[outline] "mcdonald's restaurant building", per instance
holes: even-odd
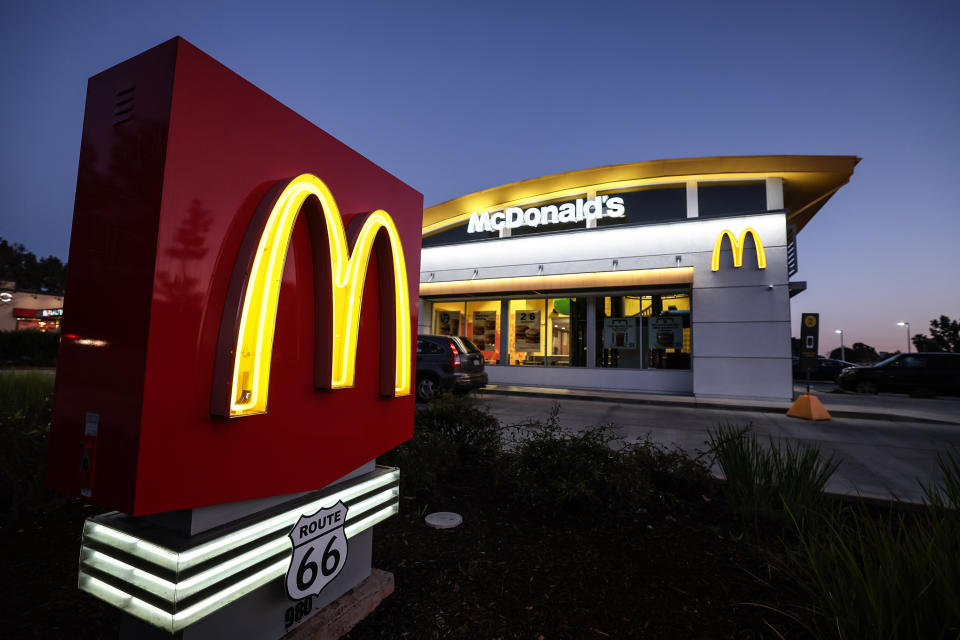
[[[420,333],[468,336],[484,353],[491,384],[783,400],[792,398],[791,335],[791,298],[805,289],[805,283],[790,280],[797,271],[799,232],[851,176],[858,159],[852,156],[748,156],[662,160],[588,169],[527,180],[467,195],[424,210],[420,282]]]

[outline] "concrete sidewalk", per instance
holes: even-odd
[[[835,385],[827,383],[811,384],[811,394],[817,397],[834,418],[842,418],[934,424],[960,424],[960,397],[916,398],[900,394],[888,394],[866,395],[837,391]],[[567,400],[588,401],[686,408],[784,414],[793,403],[762,400],[696,397],[692,396],[623,392],[602,390],[562,389],[558,388],[502,385],[489,385],[482,390],[483,394],[542,398],[560,401]],[[794,390],[795,397],[806,392],[806,385],[796,384]]]

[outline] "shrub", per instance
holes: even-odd
[[[807,612],[819,636],[843,638],[960,638],[960,520],[957,515],[960,481],[960,468],[955,457],[938,458],[938,465],[944,477],[941,483],[927,485],[927,505],[921,513],[888,512],[879,516],[862,506],[819,515],[822,527],[797,526],[798,544],[787,555],[788,568],[812,604]]]
[[[694,499],[711,492],[715,484],[707,466],[702,459],[702,455],[692,457],[677,447],[668,448],[646,439],[635,443],[627,446],[621,452],[624,462],[634,469],[635,473],[641,474],[649,480],[655,489],[668,497],[677,497],[685,499]]]
[[[417,410],[415,414],[415,432],[439,434],[455,445],[459,458],[466,462],[493,457],[500,452],[502,445],[502,429],[498,420],[485,408],[476,406],[469,396],[446,393],[433,400],[424,408]]]
[[[576,517],[585,513],[603,513],[605,517],[631,519],[651,509],[672,502],[675,495],[701,495],[711,481],[707,468],[698,460],[692,459],[680,450],[662,447],[647,440],[619,446],[612,425],[593,426],[574,432],[564,429],[559,423],[559,406],[555,404],[546,420],[515,426],[525,436],[518,439],[513,468],[516,498],[523,506],[540,515],[556,518]]]
[[[457,396],[448,393],[437,398],[425,407],[416,411],[414,418],[414,437],[380,458],[380,463],[401,467],[401,483],[405,494],[433,493],[441,483],[446,483],[456,471],[462,470],[463,465],[490,460],[500,454],[501,440],[501,427],[499,421],[484,408],[478,407],[466,396]]]
[[[416,432],[413,438],[378,458],[378,463],[401,468],[401,489],[404,495],[413,495],[434,492],[437,488],[459,464],[457,448],[450,440],[440,433],[430,432]]]
[[[751,431],[751,424],[741,427],[722,423],[717,429],[708,431],[708,444],[726,479],[724,493],[730,508],[746,522],[757,526],[761,523],[787,525],[791,516],[799,525],[807,522],[809,514],[819,508],[826,483],[840,465],[832,456],[824,460],[817,446],[778,444],[771,439],[768,448],[763,447]]]
[[[0,363],[16,366],[56,366],[60,335],[60,332],[45,332],[37,330],[21,330],[17,331],[0,331]]]
[[[0,441],[3,445],[0,449],[0,509],[8,518],[15,519],[50,498],[43,484],[54,377],[41,373],[1,373],[0,378],[0,397],[3,401],[0,405]]]
[[[617,453],[610,448],[610,439],[606,428],[595,427],[572,434],[550,434],[544,431],[538,432],[521,444],[516,456],[514,471],[517,499],[528,508],[548,516],[575,515],[585,511],[618,510],[626,504],[644,504],[650,488],[641,478],[627,477],[625,465],[617,464]]]

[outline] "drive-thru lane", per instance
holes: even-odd
[[[750,424],[760,438],[819,445],[824,454],[834,454],[842,463],[826,489],[830,492],[879,499],[897,498],[918,503],[924,495],[917,479],[925,483],[936,476],[936,455],[952,450],[960,457],[960,399],[915,399],[902,396],[842,397],[821,396],[826,406],[840,414],[874,416],[868,419],[856,417],[838,417],[830,421],[814,422],[786,417],[775,405],[743,403],[739,408],[734,401],[690,403],[691,398],[660,399],[650,404],[642,396],[612,398],[594,394],[588,401],[573,395],[546,390],[519,396],[492,389],[478,397],[504,425],[545,419],[555,401],[560,403],[560,423],[573,430],[589,425],[614,424],[622,440],[631,441],[646,438],[658,443],[678,446],[691,453],[706,450],[707,430],[723,423]]]

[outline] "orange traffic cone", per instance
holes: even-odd
[[[817,397],[811,396],[809,392],[798,397],[798,398],[787,412],[786,416],[811,420],[831,420],[832,417]]]

